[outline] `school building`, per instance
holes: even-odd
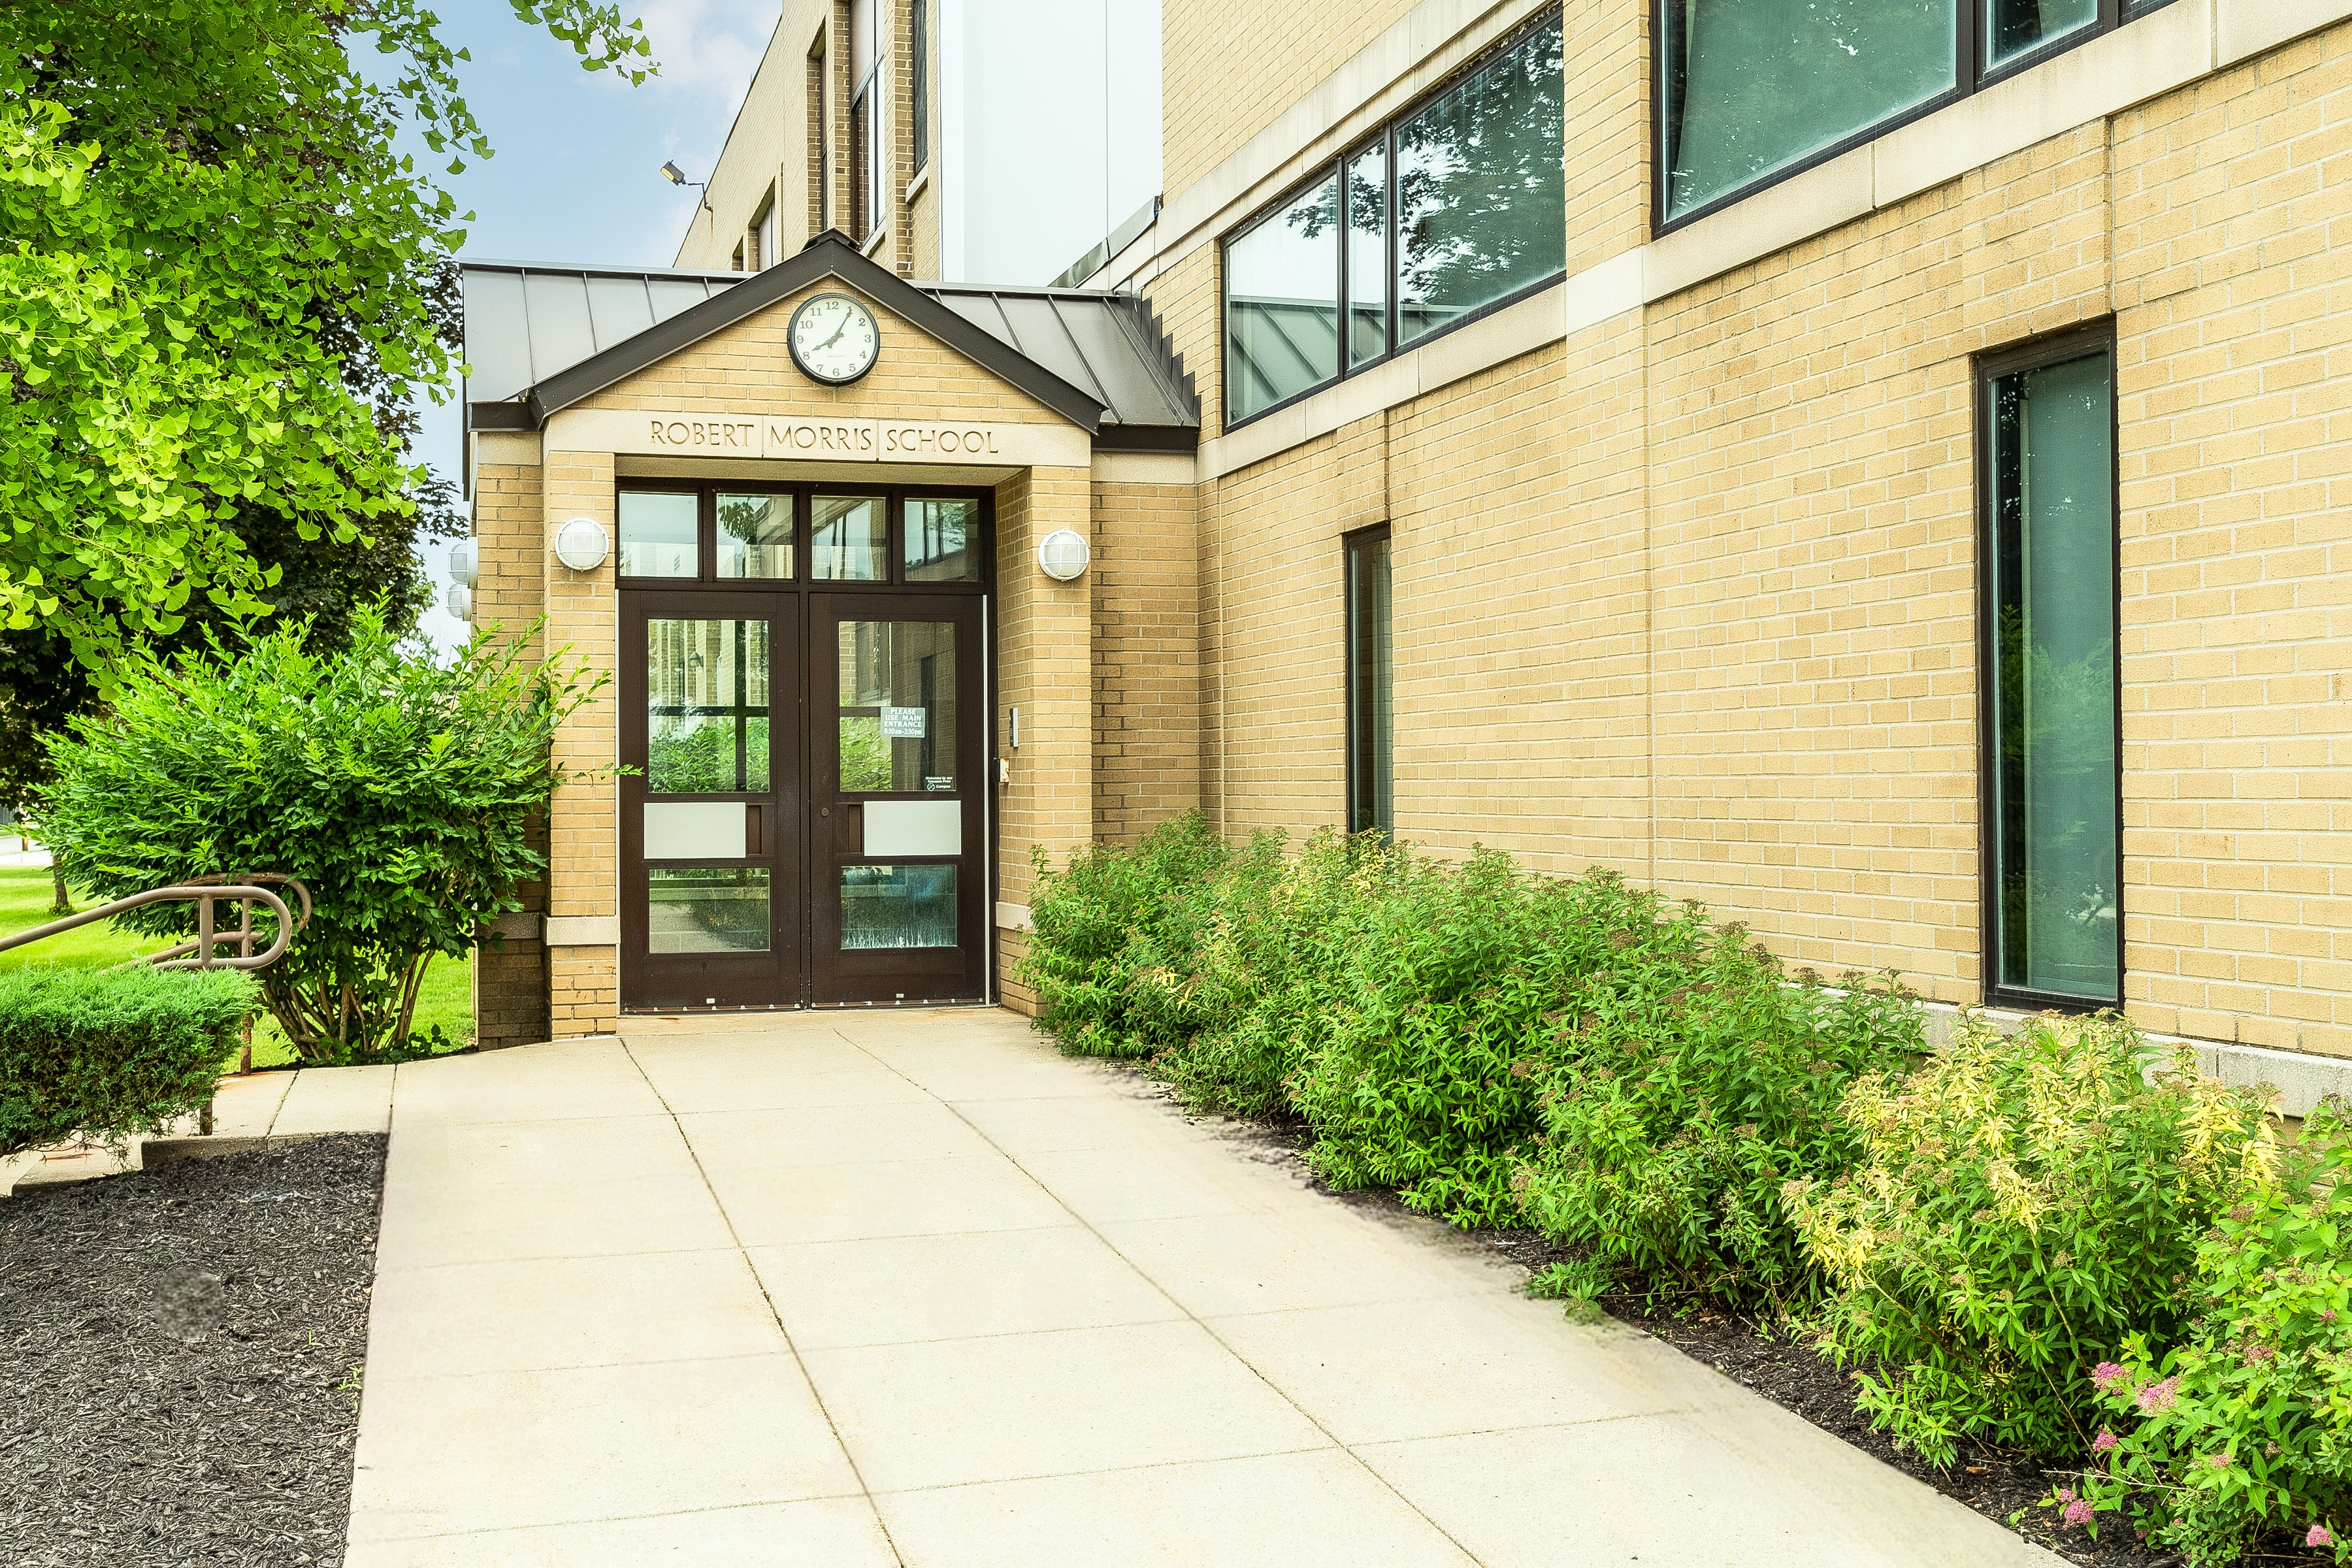
[[[2282,1085],[2291,1111],[2352,1084],[2352,0],[1345,0],[1292,8],[1217,0],[784,0],[776,34],[672,268],[469,262],[465,272],[474,613],[614,676],[562,733],[568,784],[549,822],[550,880],[476,971],[484,1043],[603,1033],[630,1011],[1026,1001],[1007,973],[1024,942],[1032,861],[1202,806],[1227,835],[1346,822],[1448,856],[1491,845],[1559,874],[1601,865],[1742,921],[1794,967],[1898,971],[1939,1007],[2122,1009],[2151,1033],[2193,1039],[2212,1071]]]

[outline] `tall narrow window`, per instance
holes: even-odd
[[[849,208],[852,238],[862,244],[871,233],[874,222],[873,193],[870,179],[870,147],[873,139],[871,119],[872,97],[870,89],[860,91],[852,102],[850,124],[850,149],[851,187]]]
[[[830,149],[834,123],[831,112],[833,98],[826,54],[821,38],[810,59],[809,92],[812,121],[810,140],[814,152],[813,179],[814,186],[812,234],[822,232],[833,225],[830,181],[832,170]]]
[[[929,5],[926,0],[910,0],[910,115],[912,133],[912,171],[919,173],[927,166],[929,145]]]
[[[1345,172],[1347,226],[1346,257],[1349,364],[1351,368],[1380,357],[1387,351],[1388,282],[1386,146],[1377,142],[1349,162]]]
[[[850,233],[862,245],[879,226],[882,195],[877,175],[882,140],[877,121],[880,58],[877,0],[851,0],[849,17],[852,95],[849,118]]]
[[[1383,527],[1350,536],[1345,542],[1349,830],[1393,833],[1392,753],[1392,669],[1391,552],[1389,531]]]
[[[1989,970],[1993,995],[2032,1004],[2115,1005],[2121,1001],[2121,857],[2118,814],[2116,480],[2111,346],[2078,337],[2056,347],[1983,364],[1987,524],[1983,656],[1990,675],[1986,742]]]

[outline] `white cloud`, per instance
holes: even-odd
[[[636,8],[661,72],[644,86],[663,94],[723,99],[729,115],[742,100],[779,17],[779,0],[644,0]]]

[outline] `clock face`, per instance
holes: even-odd
[[[871,369],[878,355],[879,339],[877,324],[867,308],[847,295],[825,294],[808,300],[795,311],[788,330],[790,351],[796,366],[812,378],[833,385],[855,382]]]

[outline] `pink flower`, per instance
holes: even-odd
[[[2137,1405],[2143,1413],[2156,1414],[2169,1408],[2176,1401],[2179,1374],[2171,1377],[2140,1389],[2137,1394]]]
[[[2103,1393],[2126,1378],[2126,1369],[2113,1362],[2102,1362],[2092,1372],[2091,1378],[2096,1387]]]
[[[2103,1429],[2093,1441],[2092,1448],[2095,1453],[2105,1453],[2112,1450],[2119,1446],[2119,1440],[2111,1430]]]
[[[2092,1504],[2086,1500],[2078,1499],[2068,1504],[2063,1511],[2063,1520],[2068,1525],[2078,1526],[2087,1525],[2093,1518],[2094,1511]]]
[[[2315,1523],[2310,1528],[2304,1542],[2307,1546],[2316,1547],[2332,1545],[2335,1540],[2329,1531],[2323,1525]]]
[[[2337,1314],[2333,1308],[2323,1310],[2320,1315],[2323,1321],[2333,1323],[2337,1320]]]

